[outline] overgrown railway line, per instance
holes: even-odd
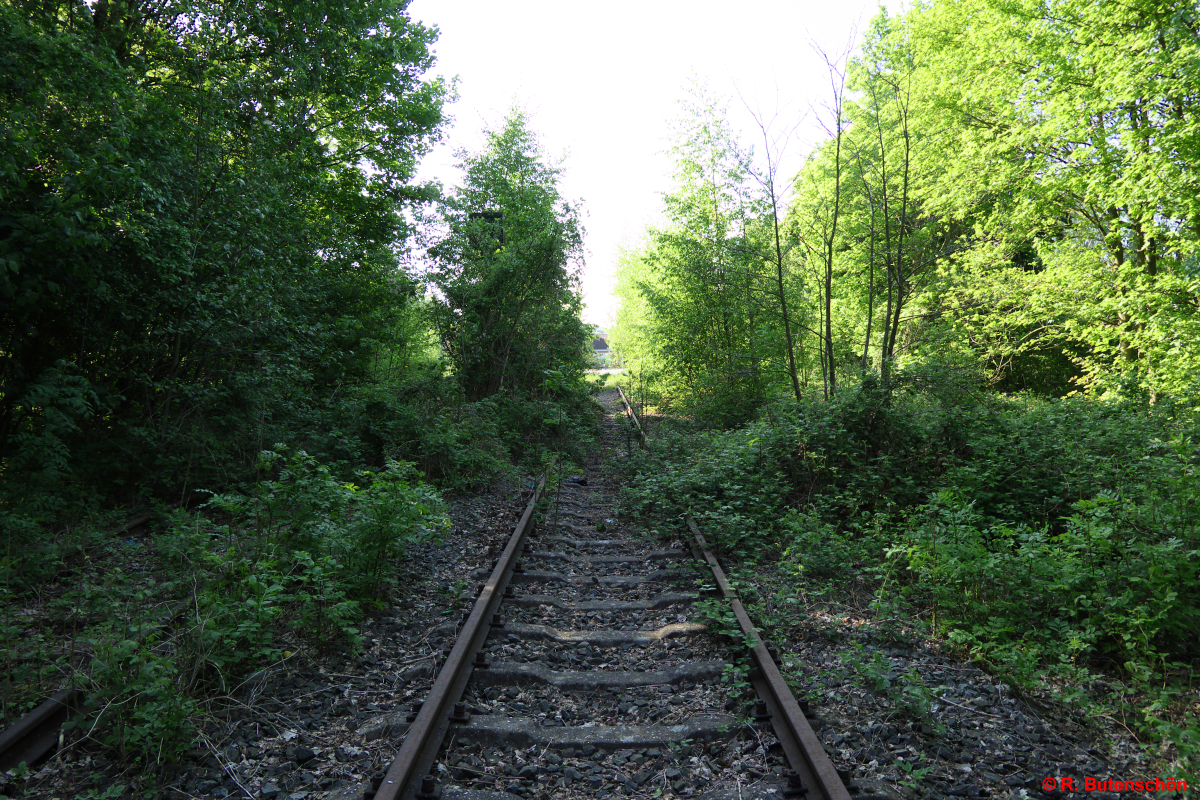
[[[695,541],[666,550],[649,550],[645,541],[596,535],[615,500],[605,487],[585,482],[564,483],[540,533],[533,516],[545,486],[539,485],[493,570],[472,576],[484,582],[430,691],[408,714],[409,725],[394,761],[366,794],[378,800],[430,800],[435,797],[486,800],[502,793],[560,797],[674,792],[719,798],[783,797],[847,800],[850,796],[698,528],[688,519]],[[739,710],[717,686],[737,655],[734,645],[720,645],[682,614],[697,596],[702,564],[737,617],[753,666],[750,676],[759,698],[749,716],[729,712]],[[711,757],[730,759],[757,754],[761,769],[722,777],[711,766]],[[496,758],[504,761],[505,782],[479,769]],[[641,436],[641,426],[622,391],[623,406]]]
[[[368,788],[348,787],[328,794],[343,800],[363,795],[376,800],[487,800],[504,796],[556,797],[669,794],[744,800],[773,797],[848,800],[850,796],[792,694],[698,528],[688,519],[694,539],[665,549],[629,535],[613,534],[616,494],[593,480],[562,481],[549,503],[544,482],[537,485],[494,567],[470,575],[479,582],[474,606],[449,627],[454,640],[433,664],[433,684],[413,703],[371,721],[359,731],[360,738],[395,740],[397,752],[389,767],[375,775]],[[80,698],[55,697],[0,736],[6,756],[31,763],[50,753],[61,739],[58,730]],[[743,642],[722,641],[686,618],[690,605],[703,593],[722,595],[741,625]],[[722,682],[744,643],[758,700],[740,707]],[[623,391],[617,394],[644,447],[644,433]]]

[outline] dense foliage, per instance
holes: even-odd
[[[408,18],[401,0],[379,0],[350,8],[317,3],[287,4],[264,14],[250,6],[106,3],[6,3],[0,10],[5,130],[0,219],[2,326],[0,437],[9,500],[5,512],[43,521],[64,510],[65,495],[82,491],[171,494],[186,504],[195,488],[247,474],[264,445],[310,435],[326,439],[310,445],[336,459],[359,455],[337,440],[338,395],[370,378],[380,356],[405,346],[403,331],[415,288],[396,269],[396,245],[406,237],[403,210],[434,195],[411,182],[417,159],[438,136],[445,86],[424,79],[433,33]]]
[[[636,397],[678,413],[644,458],[629,496],[632,507],[674,518],[688,510],[703,517],[729,555],[776,554],[808,592],[870,587],[879,617],[901,619],[952,643],[1025,687],[1109,688],[1086,695],[1094,709],[1137,721],[1139,735],[1170,745],[1171,759],[1200,759],[1194,676],[1200,660],[1200,567],[1197,400],[1200,390],[1200,235],[1195,208],[1200,145],[1197,9],[1151,0],[1114,7],[1072,0],[932,0],[897,15],[880,12],[851,58],[829,62],[823,138],[795,176],[779,177],[771,130],[763,130],[761,164],[725,123],[720,103],[693,94],[685,104],[676,137],[677,185],[665,198],[663,223],[623,256],[618,271],[619,314],[611,339],[626,361]]]
[[[828,402],[814,395],[798,406],[786,401],[767,406],[756,421],[726,431],[661,422],[650,452],[639,457],[625,503],[632,510],[670,523],[689,510],[732,562],[774,561],[804,591],[818,595],[869,587],[875,619],[899,621],[950,642],[1020,686],[1103,687],[1089,702],[1094,713],[1135,719],[1139,735],[1176,745],[1170,756],[1195,760],[1200,754],[1200,729],[1192,686],[1200,649],[1200,425],[1131,401],[1101,405],[1083,399],[1045,400],[981,396],[953,399],[910,390],[885,394],[877,382],[865,381]]]
[[[898,367],[952,367],[982,375],[996,388],[1059,396],[1078,390],[1093,396],[1190,397],[1200,391],[1200,236],[1194,205],[1200,129],[1195,10],[1154,2],[1125,5],[1118,13],[1073,0],[1045,4],[980,0],[945,0],[874,20],[855,58],[831,66],[833,94],[824,123],[829,134],[790,183],[774,179],[777,156],[767,139],[766,167],[755,168],[747,147],[739,148],[712,101],[686,104],[677,139],[678,188],[666,198],[667,226],[625,257],[617,285],[624,307],[612,339],[664,400],[694,404],[714,386],[732,386],[750,376],[778,388],[818,384],[826,394],[870,371],[886,383]],[[743,417],[771,393],[735,391]]]
[[[524,116],[514,111],[478,154],[462,153],[465,186],[451,194],[413,181],[418,161],[442,135],[446,82],[428,78],[436,32],[409,18],[406,0],[254,4],[5,0],[0,6],[0,522],[5,537],[0,558],[0,722],[11,719],[67,681],[88,690],[87,736],[135,760],[168,762],[192,745],[193,720],[212,693],[226,693],[248,673],[307,649],[355,646],[355,623],[394,589],[396,563],[410,547],[438,538],[447,524],[439,491],[512,485],[519,469],[538,469],[552,451],[579,453],[595,422],[582,378],[585,337],[577,282],[583,232]],[[134,539],[119,524],[131,518],[150,521]]]

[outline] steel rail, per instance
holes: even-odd
[[[640,445],[644,449],[649,450],[646,435],[636,414],[633,410],[632,404],[628,399],[620,385],[616,385],[617,390],[626,409],[626,414],[628,418],[632,420],[638,432]]]
[[[497,611],[532,522],[535,506],[544,490],[545,480],[543,476],[490,576],[484,585],[472,610],[408,731],[397,754],[376,791],[375,800],[422,800],[436,796],[434,785],[422,786],[428,771],[434,764],[451,721],[451,711],[459,700],[475,666],[472,660],[481,649],[489,633],[493,614]],[[464,714],[456,722],[467,720]]]
[[[731,605],[748,645],[755,668],[751,675],[751,682],[763,703],[784,753],[800,781],[788,792],[793,796],[811,797],[815,800],[849,800],[850,795],[761,638],[715,556],[689,513],[685,516],[687,524],[695,539],[694,553],[708,564],[723,596]],[[640,423],[630,403],[619,385],[618,390],[627,412],[641,435],[643,447],[647,447]]]
[[[68,686],[60,689],[29,713],[0,732],[0,772],[6,771],[24,763],[30,767],[44,759],[58,747],[62,737],[61,726],[84,707],[85,697],[79,689]],[[118,535],[137,527],[151,519],[152,513],[142,513],[114,529],[107,531],[107,535]],[[179,611],[177,611],[172,614],[172,621]]]
[[[12,769],[22,762],[31,767],[55,749],[59,745],[61,727],[77,709],[83,696],[77,689],[63,688],[40,705],[32,712],[0,733],[0,771]]]
[[[807,795],[822,800],[849,800],[849,793],[774,661],[708,544],[689,513],[686,520],[704,559],[711,569],[722,595],[731,605],[747,643],[756,669],[751,676],[751,681],[765,705],[778,739],[790,763],[813,794]]]

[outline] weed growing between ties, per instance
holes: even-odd
[[[1098,719],[1123,720],[1165,762],[1192,769],[1200,760],[1200,709],[1195,701],[1200,623],[1200,438],[1190,410],[1071,399],[940,397],[917,391],[886,393],[870,380],[833,401],[770,405],[753,422],[732,430],[707,430],[683,420],[661,427],[651,452],[628,462],[631,478],[623,499],[629,509],[668,521],[690,511],[723,558],[750,564],[770,561],[791,578],[771,596],[747,600],[759,624],[784,628],[800,607],[833,599],[857,608],[885,636],[931,635],[943,639],[1019,687],[1049,689]],[[898,710],[919,718],[929,703],[918,680],[895,676],[884,687]],[[864,686],[879,688],[878,663],[852,657],[844,666]]]

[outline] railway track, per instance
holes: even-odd
[[[473,607],[445,631],[453,640],[434,667],[437,676],[415,705],[382,715],[357,734],[364,740],[391,739],[398,747],[388,770],[376,774],[364,796],[377,800],[510,800],[514,798],[695,797],[717,800],[787,798],[846,800],[851,796],[779,672],[770,645],[761,640],[701,532],[689,518],[690,536],[663,546],[637,534],[616,518],[617,494],[594,470],[585,478],[537,487],[493,569],[475,572],[478,593]],[[74,698],[56,697],[0,737],[0,757],[33,764],[54,749]],[[703,594],[721,597],[739,622],[741,636],[719,637],[694,621],[693,603]],[[620,389],[620,404],[643,448],[647,446],[641,424]],[[360,787],[329,793],[338,800],[363,797]],[[610,425],[610,448],[621,450],[624,436]]]
[[[426,697],[405,712],[397,712],[391,728],[403,736],[396,758],[365,795],[376,800],[496,800],[515,797],[696,796],[713,800],[791,797],[813,800],[847,800],[850,796],[778,669],[771,649],[760,638],[701,532],[689,518],[691,538],[664,549],[626,531],[615,518],[616,492],[589,477],[555,486],[552,498],[540,484],[493,569],[472,575],[483,583]],[[688,619],[690,607],[707,584],[729,604],[742,630],[740,643],[718,638]],[[749,679],[758,698],[739,697],[737,675]],[[644,433],[623,392],[619,396],[644,447]]]
[[[15,768],[21,764],[33,765],[42,761],[59,747],[61,740],[61,728],[66,721],[79,714],[84,705],[84,694],[72,685],[60,689],[29,713],[0,732],[0,773]],[[142,513],[107,533],[114,536],[139,527],[151,519],[150,513]],[[186,603],[176,604],[171,613],[173,619],[186,608]]]
[[[518,498],[471,498],[459,506],[456,537],[412,554],[398,574],[405,591],[392,599],[390,610],[362,623],[363,650],[316,659],[303,655],[255,674],[232,696],[215,702],[195,743],[171,776],[150,776],[154,796],[328,800],[386,797],[509,800],[516,798],[690,797],[723,800],[777,797],[1038,797],[1051,776],[1131,775],[1138,766],[1129,740],[1106,744],[1010,694],[1007,686],[952,658],[911,646],[881,646],[869,631],[812,614],[785,648],[803,656],[806,678],[821,674],[822,702],[811,725],[771,664],[770,645],[743,633],[722,639],[690,622],[714,616],[717,602],[748,624],[734,597],[704,598],[709,610],[696,613],[697,595],[716,593],[727,583],[694,521],[679,541],[653,544],[616,517],[616,487],[604,485],[598,461],[586,473],[589,482],[538,488],[545,497],[523,509]],[[0,735],[0,795],[72,797],[129,780],[120,764],[103,765],[106,753],[59,728],[84,702],[66,689]],[[864,647],[910,687],[932,691],[935,701],[916,719],[899,718],[895,690],[870,692],[836,669]],[[605,446],[610,454],[628,454],[633,435],[648,449],[640,422],[619,390],[608,394]],[[23,787],[10,770],[21,762],[31,766],[52,757]],[[473,570],[479,594],[464,620],[451,610],[471,598]],[[143,515],[112,532],[118,533],[147,520]],[[831,754],[842,771],[833,771],[821,750]],[[824,744],[811,734],[822,720]]]

